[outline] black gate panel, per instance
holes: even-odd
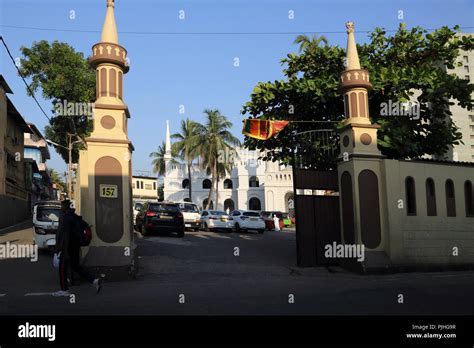
[[[309,267],[319,265],[325,265],[337,263],[337,259],[326,259],[324,255],[326,245],[341,242],[341,236],[339,206],[338,180],[337,171],[319,171],[308,169],[294,169],[295,210],[296,220],[297,262],[298,266],[303,267]]]

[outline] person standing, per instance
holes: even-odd
[[[280,231],[279,219],[276,214],[273,215],[274,229],[276,231]]]
[[[67,280],[67,274],[69,267],[74,271],[84,278],[96,288],[98,294],[102,288],[101,279],[92,277],[80,264],[80,259],[79,255],[80,251],[80,242],[75,232],[79,218],[71,207],[70,208],[71,203],[68,199],[61,202],[61,209],[62,213],[59,220],[59,224],[56,236],[56,253],[60,253],[59,262],[59,274],[61,290],[53,294],[55,296],[69,296],[69,292]]]

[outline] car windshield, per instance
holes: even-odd
[[[258,217],[261,215],[257,212],[244,212],[243,215],[246,216]]]
[[[272,216],[271,212],[265,212],[267,211],[261,213],[261,215],[262,217],[266,217],[267,218]]]
[[[150,211],[159,212],[178,212],[179,210],[178,206],[174,204],[151,204],[149,205],[149,209]]]
[[[180,202],[179,207],[182,212],[193,212],[198,213],[199,211],[198,207],[196,205],[187,203],[181,203]]]
[[[210,211],[208,212],[212,215],[217,215],[219,216],[226,215],[228,214],[222,211]]]
[[[135,203],[135,210],[139,210],[143,207],[143,203]]]
[[[61,211],[59,207],[38,207],[37,209],[36,218],[38,221],[45,222],[58,222],[61,214]]]

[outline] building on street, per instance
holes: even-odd
[[[152,200],[157,200],[158,196],[157,189],[158,191],[157,181],[157,177],[143,176],[135,176],[135,174],[132,178],[132,184],[133,200],[141,201]]]
[[[45,138],[34,124],[28,123],[31,133],[24,133],[24,155],[25,159],[31,168],[31,174],[27,175],[28,180],[27,186],[30,196],[30,203],[32,207],[37,201],[50,199],[54,198],[53,185],[47,169],[46,161],[50,159],[50,153]]]
[[[0,216],[0,228],[15,224],[25,220],[30,216],[30,209],[29,196],[26,185],[26,168],[24,156],[24,133],[32,133],[30,128],[7,95],[13,93],[2,75],[0,75],[0,211],[2,212]]]

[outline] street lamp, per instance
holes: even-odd
[[[54,142],[48,139],[45,139],[48,144],[66,149],[67,151],[68,149],[68,169],[67,176],[68,194],[69,198],[71,198],[72,188],[72,153],[73,145],[77,143],[83,142],[83,140],[79,138],[79,140],[73,141],[72,142],[72,137],[78,135],[67,133],[68,141],[67,139],[68,145],[67,147],[60,144]]]

